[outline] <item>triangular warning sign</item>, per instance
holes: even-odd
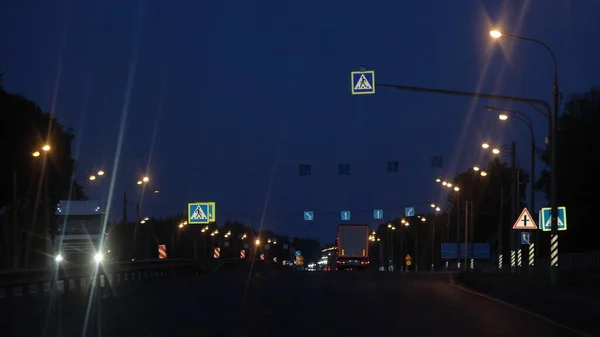
[[[191,217],[191,219],[196,220],[204,220],[208,219],[207,215],[204,213],[203,209],[199,206],[198,205],[196,209],[194,212]]]
[[[408,254],[407,254],[405,258],[407,260],[412,260],[411,256]]]
[[[364,74],[361,74],[361,75],[354,88],[354,90],[369,90],[373,88]]]
[[[524,208],[517,220],[513,225],[513,229],[537,229],[537,227],[527,208]]]

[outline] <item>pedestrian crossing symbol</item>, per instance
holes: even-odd
[[[540,222],[541,220],[540,226],[543,231],[551,231],[551,208],[547,207],[540,210]],[[561,206],[556,210],[558,211],[557,226],[559,231],[567,230],[567,225],[566,206]]]
[[[352,95],[371,94],[375,94],[375,71],[356,71],[351,73],[351,87]]]
[[[195,202],[188,204],[188,224],[192,225],[195,224],[208,224],[216,221],[216,202]]]

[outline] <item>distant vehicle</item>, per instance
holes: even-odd
[[[366,225],[348,225],[344,224],[338,226],[337,251],[337,266],[338,270],[350,269],[365,269],[369,264],[368,247],[369,227]]]
[[[55,262],[61,265],[76,265],[78,266],[100,264],[104,259],[104,254],[100,246],[105,238],[106,232],[103,226],[105,211],[100,201],[84,201],[64,200],[59,202],[56,209],[55,216],[56,225],[52,227],[54,256]]]

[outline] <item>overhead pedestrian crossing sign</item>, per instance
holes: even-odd
[[[188,204],[188,224],[192,225],[195,224],[208,224],[216,221],[216,202],[194,202]]]
[[[352,95],[375,94],[375,72],[371,70],[369,71],[357,71],[351,72],[351,89]]]

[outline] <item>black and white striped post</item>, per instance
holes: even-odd
[[[528,262],[529,260],[528,266],[529,264],[529,275],[533,275],[535,262],[535,244],[534,242],[530,242],[529,245]]]
[[[551,235],[550,259],[550,266],[552,270],[556,270],[558,267],[558,233],[553,231]]]

